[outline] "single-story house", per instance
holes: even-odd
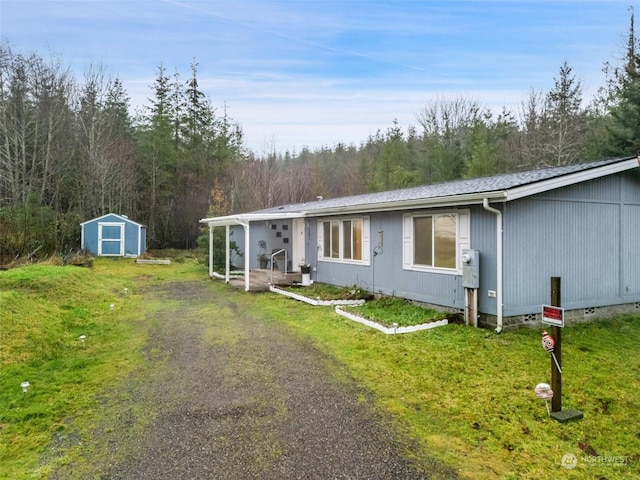
[[[131,220],[125,215],[107,214],[81,223],[81,246],[96,256],[116,256],[137,257],[146,251],[146,227]]]
[[[561,277],[562,303],[567,321],[577,321],[632,311],[640,313],[640,165],[637,157],[626,157],[416,187],[277,207],[248,213],[201,219],[209,226],[211,252],[213,228],[226,227],[227,249],[231,237],[244,255],[245,288],[249,290],[251,270],[258,267],[257,258],[261,245],[269,253],[285,248],[294,268],[302,261],[311,265],[313,280],[342,286],[357,285],[375,293],[396,296],[465,313],[472,311],[471,320],[501,330],[506,326],[538,323],[541,319],[541,305],[550,303],[550,277]],[[214,273],[210,256],[210,275],[229,279],[230,262],[228,254],[225,275]]]

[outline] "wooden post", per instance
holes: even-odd
[[[552,335],[555,341],[554,349],[551,360],[551,388],[553,392],[551,413],[550,417],[562,423],[583,418],[583,413],[577,410],[572,409],[562,410],[562,376],[561,372],[562,366],[562,349],[561,336],[562,328],[552,323]],[[561,308],[561,281],[560,277],[551,277],[551,307]],[[564,325],[564,311],[562,314],[562,325]]]
[[[562,409],[562,375],[552,357],[551,360],[551,379],[552,383],[551,387],[553,391],[552,404],[552,412],[560,412]],[[561,277],[551,277],[551,306],[561,307]],[[562,368],[561,351],[561,334],[562,328],[556,326],[552,326],[552,335],[555,341],[555,348],[554,353],[560,368]]]

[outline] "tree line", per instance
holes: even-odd
[[[159,65],[148,103],[132,114],[129,96],[119,78],[110,76],[102,66],[89,65],[79,81],[59,57],[17,51],[6,41],[0,47],[0,263],[37,251],[42,255],[79,248],[80,222],[108,213],[125,214],[146,226],[149,248],[194,248],[200,231],[199,218],[312,200],[318,196],[329,198],[571,163],[637,153],[640,148],[640,60],[632,10],[628,40],[620,65],[605,63],[606,83],[591,100],[583,98],[583,87],[567,61],[561,64],[550,91],[531,90],[518,109],[493,112],[473,97],[441,97],[426,104],[416,115],[416,125],[403,130],[396,122],[357,145],[342,144],[298,152],[250,151],[244,146],[241,125],[227,115],[226,106],[216,107],[198,85],[198,65],[194,59],[186,78]]]

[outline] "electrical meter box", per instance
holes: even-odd
[[[462,286],[465,288],[471,288],[475,289],[479,288],[479,263],[480,255],[478,250],[464,249],[462,252],[462,268],[463,272],[462,281]]]

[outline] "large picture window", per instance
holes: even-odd
[[[403,265],[405,269],[422,270],[448,270],[455,272],[459,268],[458,255],[462,248],[468,248],[469,238],[469,218],[468,211],[459,211],[453,213],[423,214],[409,214],[405,215],[403,235],[404,239],[403,258]]]
[[[456,215],[452,214],[446,215],[414,217],[414,264],[439,268],[456,268]]]
[[[367,247],[368,243],[368,217],[361,217],[359,218],[354,218],[335,220],[326,220],[320,221],[319,231],[322,238],[319,244],[322,248],[320,258],[327,260],[368,263]]]

